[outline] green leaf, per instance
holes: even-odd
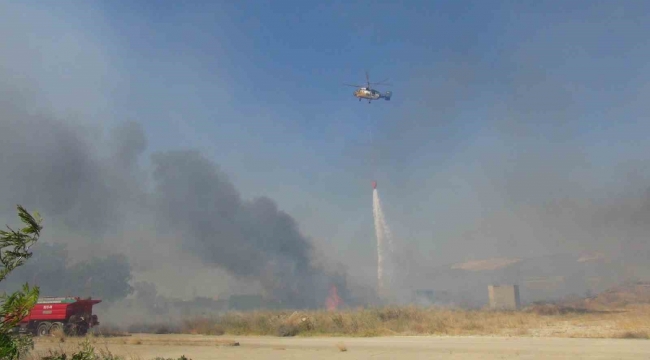
[[[27,316],[36,303],[40,292],[38,287],[31,287],[27,284],[23,284],[22,291],[17,291],[11,294],[4,293],[0,297],[0,313],[2,317],[0,324],[0,359],[14,360],[26,353],[33,344],[31,337],[19,336],[13,336],[11,332],[20,321]],[[22,206],[17,205],[19,217],[25,226],[17,231],[7,226],[8,231],[0,230],[0,281],[4,280],[8,274],[16,268],[23,265],[33,254],[29,251],[31,246],[37,242],[42,228],[40,224],[42,220],[36,211],[32,216]]]

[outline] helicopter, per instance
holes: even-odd
[[[369,76],[366,70],[366,86],[361,85],[347,84],[343,85],[355,87],[358,89],[354,91],[353,95],[359,99],[360,102],[363,99],[367,99],[369,104],[370,104],[372,100],[377,100],[382,98],[386,100],[386,101],[390,101],[392,95],[392,91],[387,91],[383,94],[377,90],[371,88],[371,84],[378,85],[385,85],[390,86],[390,84],[383,83],[389,79],[387,79],[380,82],[374,83],[369,82]]]

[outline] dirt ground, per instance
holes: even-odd
[[[245,336],[161,335],[136,334],[128,337],[94,338],[93,343],[97,350],[107,349],[116,355],[122,355],[129,359],[149,360],[156,357],[175,358],[184,355],[191,360],[227,359],[366,359],[569,359],[650,359],[650,340],[620,339],[587,339],[508,337],[454,337],[420,336],[364,338],[340,338],[336,337],[322,338],[288,338]],[[62,342],[56,337],[36,340],[34,354],[44,354],[49,349],[69,350],[76,347],[78,340],[69,338]]]

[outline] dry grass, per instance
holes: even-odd
[[[628,331],[621,334],[620,338],[629,339],[650,339],[650,334],[646,331]]]
[[[458,335],[503,336],[615,338],[647,338],[650,333],[650,283],[634,282],[619,285],[591,298],[565,301],[561,304],[536,304],[519,311],[468,310],[433,307],[429,308],[409,307],[362,308],[332,312],[323,310],[303,312],[283,311],[233,312],[218,317],[189,319],[180,324],[142,324],[130,327],[128,332],[201,334],[206,335],[260,335],[283,336],[358,336],[362,337],[392,335],[438,335],[453,336]],[[107,329],[110,334],[118,331]]]
[[[84,337],[70,337],[68,342],[64,344],[61,343],[55,346],[50,347],[45,351],[40,352],[36,351],[31,351],[25,358],[25,360],[58,359],[87,359],[91,358],[89,354],[94,353],[95,355],[94,359],[107,360],[125,360],[124,358],[113,355],[109,349],[106,342],[99,341],[100,339],[91,335]],[[58,342],[54,336],[48,337],[37,337],[34,342]],[[73,357],[72,354],[77,354],[77,357]]]
[[[62,343],[66,341],[66,337],[65,333],[62,329],[58,329],[56,330],[51,332],[51,336],[57,341]]]
[[[165,323],[149,323],[145,324],[135,324],[128,327],[128,333],[143,333],[164,334],[168,334],[179,333],[183,332],[181,328],[177,324]]]
[[[126,337],[98,337],[93,335],[89,335],[85,337],[70,337],[66,343],[54,345],[61,353],[70,353],[79,348],[86,342],[97,349],[103,350],[107,351],[112,345],[134,345],[157,346],[183,346],[187,345],[196,346],[240,346],[239,342],[234,340],[222,338],[189,337],[180,335],[180,337],[170,336],[138,334]],[[55,337],[39,337],[34,339],[36,343],[56,343]]]
[[[63,360],[68,359],[73,360],[77,359],[82,360],[148,360],[192,360],[184,356],[171,358],[155,357],[143,358],[136,354],[117,355],[109,350],[109,345],[119,342],[119,339],[113,338],[102,338],[89,335],[86,337],[78,337],[70,338],[71,342],[64,344],[59,344],[40,351],[32,351],[24,357],[24,360]],[[130,339],[129,344],[142,344],[142,341],[136,342]],[[46,341],[46,338],[37,338],[36,342]],[[235,342],[230,342],[235,346],[240,345]],[[160,345],[159,341],[154,344]]]
[[[637,305],[609,311],[553,305],[537,305],[519,311],[462,310],[438,308],[392,307],[377,309],[362,309],[333,312],[322,311],[302,312],[266,312],[230,313],[218,318],[189,320],[184,323],[182,332],[192,334],[266,335],[279,336],[358,336],[363,337],[393,335],[433,335],[538,336],[585,337],[620,338],[626,333],[647,334],[650,330],[650,305]]]
[[[221,326],[211,319],[204,318],[204,319],[199,318],[192,321],[185,321],[180,331],[192,334],[215,335],[223,335],[224,333],[222,326]]]
[[[112,326],[109,326],[103,325],[92,329],[94,330],[92,332],[94,336],[103,337],[117,337],[130,336],[128,332],[123,331],[116,327]]]
[[[131,340],[130,338],[128,342],[127,340],[127,344],[134,345],[140,345],[142,344],[142,340],[141,339],[133,338]]]

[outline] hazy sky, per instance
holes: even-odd
[[[60,116],[87,126],[94,137],[125,119],[141,123],[147,139],[146,153],[174,149],[198,149],[222,168],[245,199],[264,194],[297,220],[302,232],[336,259],[372,275],[375,259],[370,180],[377,180],[388,220],[399,247],[416,249],[421,263],[444,263],[498,255],[529,256],[532,252],[583,249],[589,241],[572,245],[571,240],[546,242],[550,235],[531,230],[546,228],[537,210],[529,213],[521,209],[543,207],[548,200],[609,201],[607,197],[647,187],[648,119],[650,3],[643,1],[351,1],[158,1],[111,1],[3,2],[0,6],[0,72],[4,79],[41,100],[39,104]],[[367,69],[373,82],[390,78],[392,101],[358,102],[344,83],[362,83]],[[482,230],[490,222],[490,232]]]

